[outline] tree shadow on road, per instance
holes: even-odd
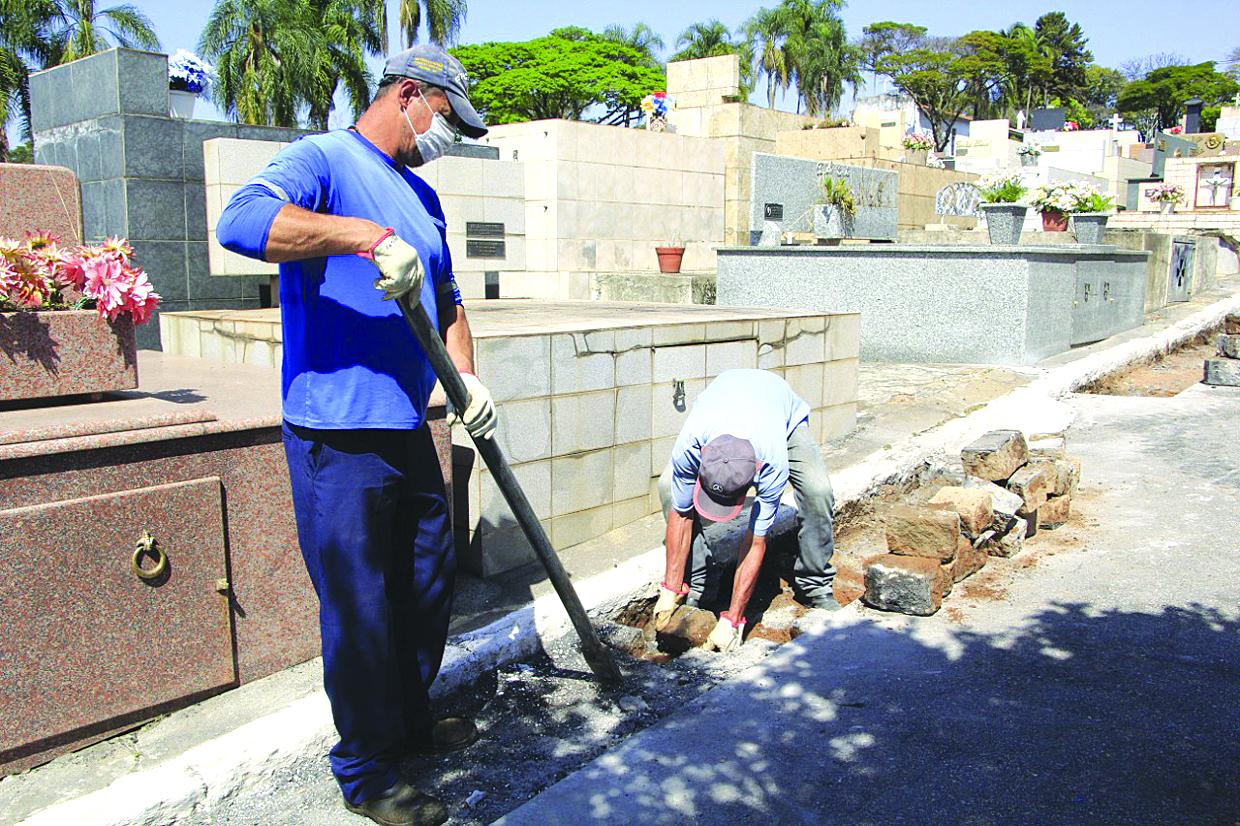
[[[1213,609],[1193,606],[1152,613],[1096,610],[1085,604],[1056,604],[1028,618],[1014,631],[988,633],[932,623],[913,623],[899,631],[869,622],[837,623],[782,648],[746,680],[720,687],[542,795],[537,808],[514,811],[505,823],[603,823],[1096,824],[1240,824],[1240,622]]]

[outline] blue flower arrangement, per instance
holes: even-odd
[[[179,49],[168,59],[170,89],[201,95],[209,86],[214,69],[211,65],[207,63],[195,54],[184,49]]]

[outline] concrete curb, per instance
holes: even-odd
[[[156,826],[207,810],[244,790],[260,786],[278,772],[322,761],[335,736],[326,697],[321,689],[281,709],[198,746],[162,764],[124,776],[98,791],[44,808],[21,821],[19,826]],[[1060,399],[1089,382],[1170,349],[1219,324],[1228,313],[1240,312],[1239,293],[1212,304],[1157,333],[1131,340],[1049,370],[1045,375],[975,411],[877,453],[833,476],[837,509],[872,496],[881,486],[910,480],[923,466],[945,464],[955,457],[960,446],[995,428],[1018,428],[1030,433],[1059,432],[1070,426],[1074,414]],[[491,670],[529,655],[572,633],[572,626],[553,592],[481,629],[451,639],[434,694],[448,694]],[[663,552],[661,546],[629,559],[611,570],[575,583],[583,604],[593,614],[607,614],[645,591],[652,596],[662,569]]]

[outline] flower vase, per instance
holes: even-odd
[[[924,166],[928,164],[929,150],[908,150],[906,153],[906,162],[911,164]]]
[[[1176,203],[1171,201],[1165,201],[1160,203],[1160,213],[1164,215],[1174,214]]]
[[[1028,208],[1027,204],[1007,203],[983,203],[978,206],[986,218],[987,230],[991,243],[997,245],[1018,245]]]
[[[1052,209],[1048,209],[1041,212],[1043,232],[1065,232],[1068,228],[1068,216],[1063,211]]]
[[[827,204],[819,204],[814,206],[813,215],[813,232],[819,244],[830,245],[837,245],[850,234],[850,221],[838,207]]]
[[[171,116],[180,119],[192,119],[196,100],[198,96],[193,93],[185,91],[170,89],[169,94]]]
[[[1098,245],[1103,243],[1106,225],[1109,218],[1109,213],[1077,213],[1072,216],[1072,228],[1078,243],[1090,245]]]
[[[0,400],[7,401],[97,393],[133,389],[138,384],[135,332],[132,320],[125,314],[110,322],[94,310],[1,311],[0,314],[0,341],[4,341],[5,369],[0,370]]]
[[[1020,154],[1021,167],[1035,167],[1038,163],[1038,158],[1030,153]]]

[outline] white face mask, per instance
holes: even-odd
[[[456,132],[447,120],[440,114],[431,109],[424,96],[419,93],[419,98],[432,116],[431,126],[423,133],[417,133],[413,126],[406,109],[402,111],[408,125],[415,136],[415,142],[423,164],[428,163],[444,155],[448,148],[455,142]]]

